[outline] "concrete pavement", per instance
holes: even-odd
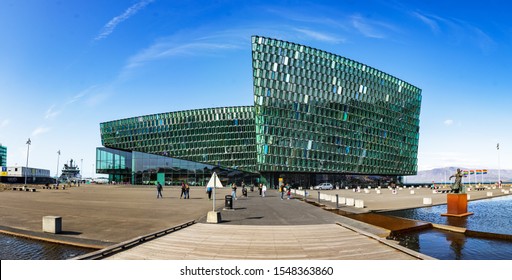
[[[212,201],[208,200],[204,188],[196,187],[191,188],[191,199],[179,199],[180,187],[165,187],[163,191],[163,199],[156,199],[156,187],[149,186],[86,185],[60,190],[47,190],[39,189],[35,193],[7,190],[0,190],[0,230],[17,234],[23,234],[66,243],[99,248],[108,246],[193,220],[205,222],[206,213],[212,209]],[[234,203],[235,210],[221,210],[223,222],[215,226],[300,226],[328,225],[339,224],[357,231],[361,234],[368,234],[378,237],[388,236],[389,230],[328,212],[320,208],[298,200],[280,200],[276,191],[270,189],[266,198],[259,197],[256,192],[248,192],[248,198],[239,197]],[[348,212],[363,212],[422,207],[422,197],[431,196],[434,204],[445,203],[446,194],[433,194],[431,189],[415,189],[415,195],[410,194],[410,190],[400,190],[396,195],[386,189],[377,194],[374,189],[368,193],[343,190],[321,191],[326,193],[366,200],[363,210],[341,205],[342,210]],[[48,215],[62,216],[63,220],[63,232],[59,234],[42,233],[42,217]],[[487,192],[492,192],[494,196],[504,195],[501,189],[481,191],[471,191],[471,199],[487,198]],[[224,207],[224,196],[230,193],[230,189],[217,189],[216,205],[220,209]],[[316,200],[316,191],[310,191],[309,200]],[[334,208],[334,204],[330,202],[322,202],[329,208]]]

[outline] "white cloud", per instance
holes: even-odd
[[[74,103],[79,101],[85,97],[92,94],[96,91],[98,87],[97,85],[94,85],[81,91],[65,102],[63,103],[59,103],[60,107],[60,110],[56,110],[56,106],[55,104],[48,108],[46,112],[45,113],[44,119],[54,119],[63,112],[66,108]],[[89,104],[87,100],[85,102]]]
[[[41,126],[39,127],[38,127],[33,131],[31,135],[34,136],[40,135],[45,133],[51,130],[50,129],[50,128],[42,126]]]
[[[93,85],[80,92],[74,96],[69,100],[65,103],[66,106],[76,102],[88,95],[91,95],[94,91],[98,89],[98,85]]]
[[[448,119],[443,122],[446,126],[450,126],[453,125],[454,121],[450,119]]]
[[[252,35],[258,33],[273,34],[273,37],[282,37],[286,34],[290,34],[299,33],[315,40],[333,43],[340,43],[345,42],[345,39],[335,35],[314,31],[308,28],[282,27],[287,30],[284,34],[275,34],[275,29],[264,24],[256,27],[246,27],[230,28],[214,32],[210,32],[202,29],[184,31],[169,37],[159,39],[151,45],[135,54],[128,59],[120,75],[121,77],[132,69],[154,61],[162,60],[180,56],[202,56],[216,54],[225,51],[243,49],[247,48],[248,39]]]
[[[357,14],[350,17],[350,24],[359,32],[364,36],[371,38],[382,39],[387,37],[386,33],[389,31],[393,31],[395,32],[399,29],[394,26],[385,22],[373,20],[368,19],[360,15]]]
[[[142,9],[149,4],[155,0],[143,0],[128,8],[124,13],[111,19],[102,29],[95,39],[93,40],[97,41],[103,39],[107,37],[113,32],[117,25],[135,15],[138,11]]]
[[[96,93],[88,97],[86,101],[85,99],[85,103],[89,106],[94,107],[102,103],[106,100],[107,100],[110,95],[109,93],[105,92],[98,92],[100,93]]]
[[[413,12],[412,15],[419,20],[429,26],[430,29],[436,34],[442,31],[447,32],[451,39],[460,44],[468,42],[478,47],[482,52],[487,53],[494,49],[497,43],[486,33],[478,27],[465,21],[454,18],[444,18],[433,14],[428,15],[417,12]]]
[[[438,23],[427,15],[422,14],[418,12],[413,12],[412,15],[424,23],[429,26],[429,27],[434,33],[438,33],[439,31],[439,27]]]
[[[164,41],[156,43],[128,59],[128,61],[124,68],[126,70],[140,66],[148,62],[180,55],[190,55],[203,54],[220,50],[233,49],[241,48],[238,45],[229,43],[207,42],[200,41],[181,43],[175,43],[170,40],[164,40]]]
[[[325,15],[321,17],[313,15],[310,13],[305,14],[288,9],[285,10],[269,8],[266,11],[274,15],[290,20],[308,24],[318,24],[344,30],[344,31],[348,31],[349,29],[346,24],[339,21],[340,14],[337,14],[337,19],[333,19]],[[340,17],[346,17],[344,15]]]
[[[54,118],[61,113],[60,111],[56,111],[54,110],[55,106],[56,105],[52,105],[46,112],[45,115],[45,119],[52,119]]]
[[[295,28],[295,30],[316,40],[321,41],[332,43],[341,43],[345,42],[345,39],[341,38],[331,35],[307,29]]]
[[[470,39],[485,53],[487,53],[494,49],[496,45],[495,41],[488,35],[483,31],[480,29],[476,27],[470,27],[470,31],[471,29],[473,31]]]

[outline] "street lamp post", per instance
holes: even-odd
[[[61,154],[60,150],[57,151],[58,157],[57,163],[56,176],[56,185],[58,185],[58,180],[59,164],[60,154]]]
[[[27,159],[26,163],[25,178],[25,187],[27,184],[27,177],[28,169],[29,153],[29,148],[31,144],[31,141],[29,137],[26,143],[27,145]]]
[[[498,187],[501,187],[501,175],[500,158],[499,147],[499,143],[497,143],[498,160]]]

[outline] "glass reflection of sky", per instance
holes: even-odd
[[[431,229],[418,232],[408,232],[394,236],[392,239],[399,241],[400,245],[437,259],[446,260],[512,260],[512,242],[503,240],[493,240],[469,237],[459,233]]]
[[[437,206],[386,212],[381,214],[390,215],[429,222],[438,224],[442,224],[466,228],[473,231],[489,232],[494,233],[507,234],[512,235],[512,219],[510,218],[512,209],[512,196],[505,196],[497,198],[486,199],[468,202],[468,212],[472,212],[475,214],[462,218],[441,216],[441,214],[446,213],[447,209],[447,205],[441,205]]]

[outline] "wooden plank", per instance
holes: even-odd
[[[334,224],[324,225],[271,226],[218,225],[212,224],[197,224],[184,229],[158,238],[114,255],[107,259],[251,259],[349,259],[358,260],[383,259],[387,260],[404,259],[417,259],[412,256],[381,243],[374,239],[362,235]]]

